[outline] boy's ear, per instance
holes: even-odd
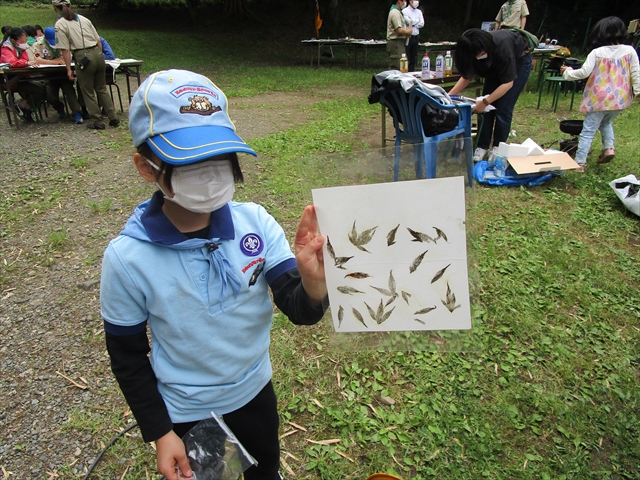
[[[149,164],[144,156],[138,153],[134,153],[133,160],[139,173],[142,178],[151,183],[155,183],[157,179],[156,178],[154,169]]]

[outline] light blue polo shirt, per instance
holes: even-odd
[[[212,410],[222,415],[238,409],[255,397],[271,378],[272,371],[268,352],[273,309],[268,290],[268,283],[295,267],[295,259],[281,227],[264,208],[256,204],[231,202],[211,214],[210,241],[188,239],[172,225],[161,211],[162,198],[158,194],[138,207],[119,236],[110,242],[103,259],[101,286],[101,311],[107,332],[116,335],[131,335],[144,330],[149,323],[152,340],[151,363],[172,422],[181,423],[207,418]],[[263,270],[249,287],[252,276],[262,264]]]

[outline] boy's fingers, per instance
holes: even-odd
[[[178,466],[182,475],[182,477],[187,478],[191,478],[192,476],[192,470],[191,470],[188,458],[185,456],[180,459]]]

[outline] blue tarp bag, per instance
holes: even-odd
[[[549,180],[554,176],[559,175],[559,173],[547,173],[517,174],[511,166],[507,167],[503,175],[495,175],[494,166],[490,166],[489,161],[480,161],[474,165],[473,174],[475,180],[482,184],[506,186],[515,186],[524,185],[529,187],[539,185]]]

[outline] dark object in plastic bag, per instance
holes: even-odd
[[[421,118],[424,132],[426,137],[434,136],[443,133],[449,132],[457,127],[459,120],[457,111],[450,109],[436,109],[427,104],[424,107],[421,112]]]
[[[229,429],[221,418],[212,413],[213,417],[201,421],[184,435],[183,441],[193,474],[192,480],[235,480],[248,468],[257,463],[248,453]]]
[[[628,182],[619,182],[615,183],[615,188],[619,190],[622,190],[628,187],[630,188],[624,198],[629,198],[635,196],[640,190],[640,185],[635,184]]]

